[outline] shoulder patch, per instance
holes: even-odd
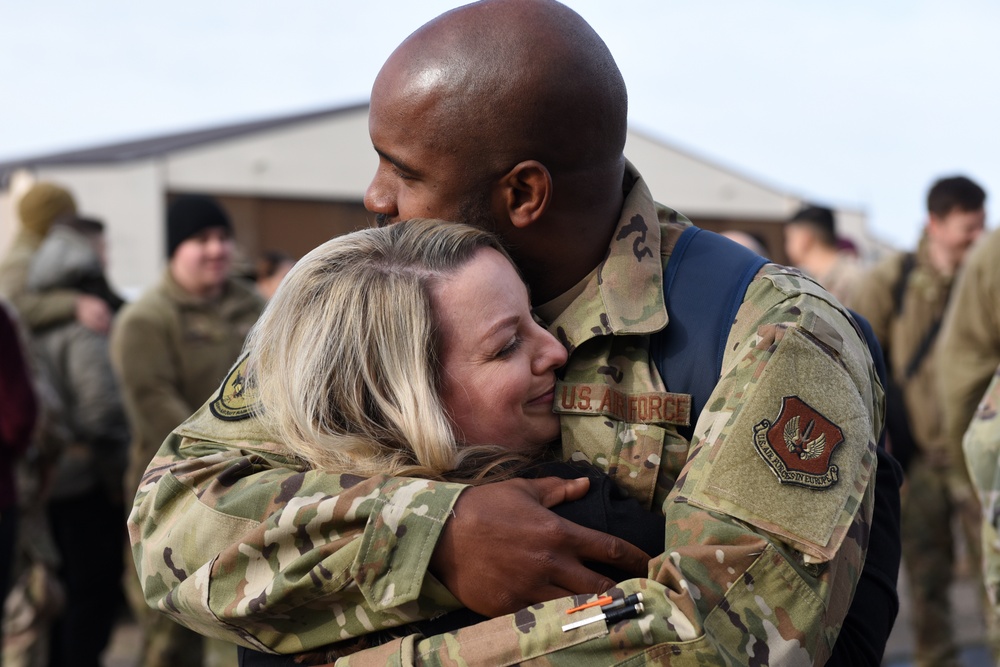
[[[791,484],[817,489],[826,489],[836,484],[839,478],[837,466],[831,463],[832,452],[844,441],[843,432],[840,428],[803,400],[796,396],[784,396],[776,420],[763,419],[754,428],[754,446],[782,484]]]
[[[755,363],[741,366],[719,381],[726,402],[720,407],[717,420],[698,427],[711,426],[699,456],[692,456],[687,479],[680,493],[692,505],[731,516],[773,536],[821,563],[834,557],[846,539],[858,512],[870,505],[875,464],[874,414],[869,387],[863,385],[867,369],[852,362],[845,366],[799,327],[788,327],[771,353]],[[844,355],[852,355],[854,346],[846,346]]]
[[[244,356],[230,372],[221,386],[217,398],[208,405],[212,414],[220,420],[229,421],[239,421],[253,416],[254,399],[252,390],[247,380],[246,368],[248,357]]]

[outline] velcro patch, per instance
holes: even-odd
[[[869,410],[856,384],[843,365],[799,328],[788,327],[762,372],[743,369],[740,379],[747,383],[738,390],[742,398],[734,414],[716,440],[706,443],[705,456],[692,470],[693,491],[684,494],[692,505],[731,516],[779,537],[819,561],[827,561],[837,552],[863,500],[874,466],[874,445]]]
[[[591,414],[607,416],[619,421],[637,424],[671,424],[677,426],[686,426],[690,424],[691,412],[691,395],[665,392],[626,393],[600,383],[581,383],[557,382],[555,393],[554,412],[561,414]]]
[[[246,368],[248,359],[245,355],[230,372],[220,389],[217,398],[209,404],[209,408],[213,415],[222,421],[238,421],[249,418],[253,413],[255,398],[247,380]]]

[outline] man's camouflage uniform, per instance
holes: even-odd
[[[911,592],[917,664],[928,667],[941,667],[958,664],[958,652],[953,633],[949,590],[954,577],[954,541],[952,535],[952,520],[956,517],[964,519],[963,531],[973,562],[979,563],[979,542],[977,512],[963,512],[963,505],[954,500],[950,485],[954,467],[964,469],[964,462],[948,442],[941,401],[938,396],[937,343],[931,346],[910,377],[905,374],[929,332],[941,323],[954,279],[937,271],[930,262],[926,235],[918,246],[912,271],[903,277],[904,254],[898,253],[880,262],[866,276],[865,285],[848,305],[869,321],[887,356],[894,380],[902,390],[909,426],[918,450],[907,472],[909,482],[902,496],[901,534],[904,560]],[[901,303],[896,304],[894,292],[903,279]]]
[[[213,392],[219,381],[238,357],[247,333],[259,317],[264,302],[249,287],[234,280],[227,281],[221,297],[206,300],[187,293],[171,277],[166,269],[159,282],[134,302],[126,306],[118,317],[112,334],[110,352],[120,385],[132,433],[128,467],[124,481],[126,497],[134,495],[144,470],[164,438]],[[141,594],[136,576],[126,573],[126,591],[144,629],[143,667],[201,664],[203,650],[209,663],[217,664],[222,653],[235,663],[234,647],[211,645],[203,649],[204,640],[141,606]]]
[[[823,664],[837,636],[864,562],[874,490],[875,438],[882,421],[882,397],[866,347],[833,298],[799,273],[769,264],[751,284],[730,335],[721,380],[701,416],[690,444],[677,432],[682,398],[667,393],[648,355],[649,335],[668,324],[663,299],[663,265],[687,221],[669,210],[657,209],[643,181],[630,173],[629,192],[607,258],[569,297],[550,329],[572,352],[556,397],[566,458],[591,460],[636,497],[666,513],[667,535],[664,553],[650,562],[649,577],[619,584],[619,593],[644,592],[645,613],[608,629],[600,622],[564,633],[565,613],[580,597],[555,600],[449,634],[426,639],[411,635],[345,658],[345,664],[509,664],[536,659],[539,664],[608,665],[634,657],[658,664]],[[382,476],[368,479],[309,470],[270,439],[255,420],[240,420],[246,395],[238,367],[218,394],[164,443],[143,479],[129,523],[130,536],[148,602],[196,630],[264,650],[290,654],[452,610],[458,603],[426,569],[433,549],[462,485]]]

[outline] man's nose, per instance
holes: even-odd
[[[364,198],[364,205],[367,210],[373,213],[392,217],[398,215],[396,199],[390,188],[386,187],[383,181],[380,170],[373,178],[366,191]]]

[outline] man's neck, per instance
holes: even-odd
[[[960,261],[940,245],[930,241],[927,245],[927,254],[928,260],[932,267],[939,273],[944,276],[952,276],[957,271]]]
[[[517,257],[517,261],[526,281],[531,287],[531,297],[534,304],[545,303],[558,297],[575,286],[595,269],[605,259],[615,227],[611,225],[599,240],[596,231],[578,234],[576,239],[567,238],[559,248],[541,253],[529,253],[534,256]]]
[[[572,191],[581,194],[564,196],[569,200],[561,213],[552,213],[548,219],[539,222],[543,227],[530,233],[533,237],[519,246],[515,258],[527,282],[531,287],[533,303],[539,304],[551,301],[576,285],[595,269],[605,259],[624,207],[626,196],[634,184],[636,174],[622,173],[607,174],[599,172],[591,179],[573,184]],[[656,224],[655,218],[649,223]]]

